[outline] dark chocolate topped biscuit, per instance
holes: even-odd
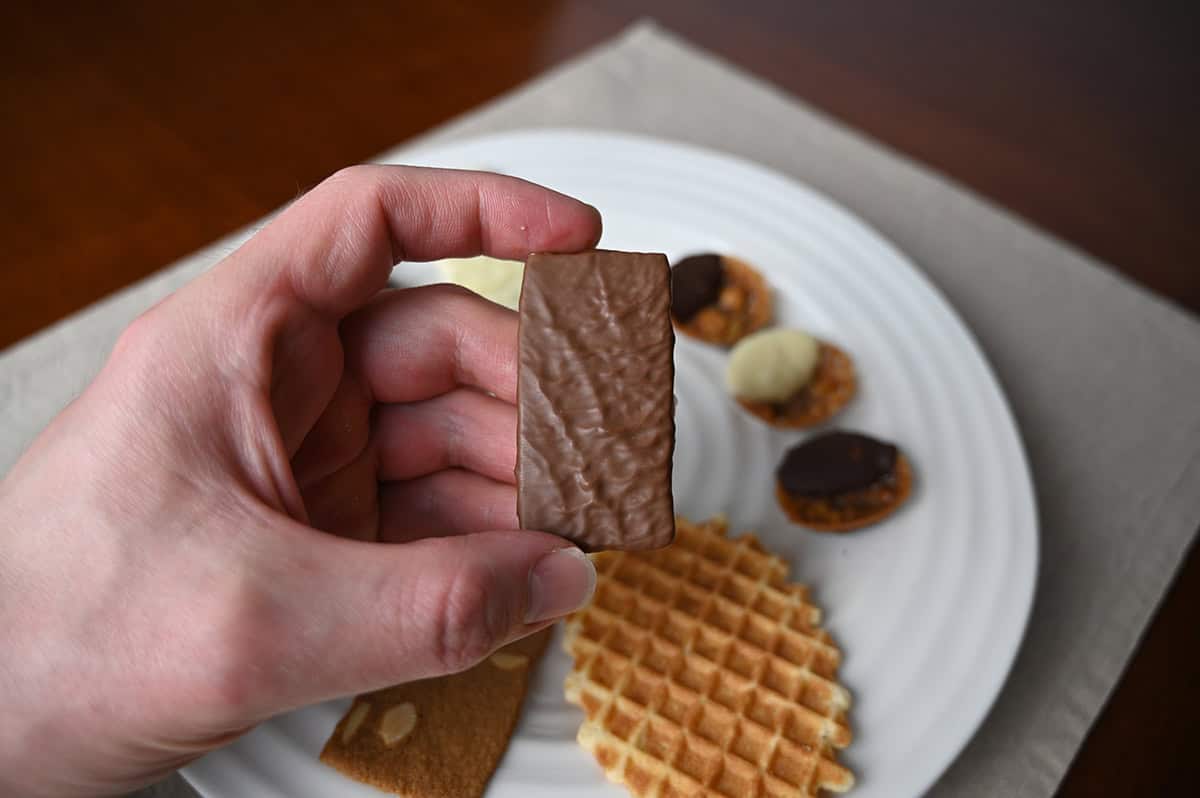
[[[836,431],[821,435],[789,451],[777,469],[777,478],[780,485],[789,495],[801,497],[824,497],[867,488],[894,472],[898,452],[895,446],[858,433]]]
[[[672,270],[673,293],[671,315],[679,332],[706,342],[722,346],[731,346],[747,335],[769,325],[773,312],[773,304],[770,289],[762,275],[748,263],[727,255],[704,254],[682,259]]]
[[[889,517],[906,502],[911,494],[914,480],[913,467],[897,446],[857,433],[836,431],[815,438],[788,451],[776,472],[776,497],[781,507],[792,522],[820,532],[848,532],[877,523]]]
[[[670,319],[670,268],[664,255],[597,251],[571,255],[533,254],[527,261],[520,303],[517,454],[518,514],[522,527],[560,534],[586,550],[659,548],[674,538],[674,511],[671,490],[671,471],[674,446],[674,334]]]
[[[671,271],[671,311],[680,322],[688,322],[703,308],[715,303],[718,299],[724,280],[724,269],[721,257],[716,254],[708,253],[686,257],[675,264]]]

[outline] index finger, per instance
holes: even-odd
[[[336,173],[284,211],[234,255],[239,269],[266,269],[266,278],[318,312],[340,318],[361,305],[385,286],[392,267],[401,260],[423,261],[481,254],[518,260],[535,251],[573,252],[589,248],[598,242],[602,228],[598,210],[585,203],[521,179],[489,173],[402,166],[354,166]]]

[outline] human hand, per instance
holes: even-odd
[[[395,262],[477,254],[519,259],[531,251],[577,251],[597,243],[600,217],[592,207],[516,179],[493,175],[395,167],[355,167],[334,176],[303,197],[226,260],[140,317],[125,331],[97,379],[37,439],[0,485],[0,795],[93,795],[122,791],[149,782],[279,712],[321,700],[466,668],[504,643],[543,627],[588,600],[596,578],[589,560],[561,538],[516,528],[515,463],[516,315],[463,290],[440,285],[380,293]]]

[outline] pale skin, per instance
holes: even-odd
[[[594,568],[578,550],[555,535],[518,529],[514,484],[517,315],[465,291],[444,285],[384,292],[393,263],[478,254],[520,259],[532,251],[577,251],[596,245],[601,219],[593,207],[529,183],[497,175],[394,167],[357,167],[340,172],[301,198],[234,254],[129,325],[96,380],[47,427],[0,484],[0,795],[71,796],[114,794],[143,785],[281,712],[314,702],[468,668],[505,643],[543,627],[586,602],[595,586]]]

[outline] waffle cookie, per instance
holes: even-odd
[[[515,728],[533,668],[544,652],[551,632],[549,628],[509,645],[466,672],[401,685],[356,697],[353,704],[334,730],[321,753],[321,760],[349,777],[405,798],[478,798],[482,796]]]
[[[597,758],[610,780],[625,785],[635,796],[711,796],[777,798],[846,791],[855,783],[852,773],[837,761],[836,752],[852,740],[845,717],[850,695],[835,679],[841,653],[820,625],[820,611],[809,602],[805,586],[789,582],[785,561],[765,551],[752,534],[729,539],[723,517],[699,524],[677,519],[677,541],[665,549],[649,552],[608,552],[595,557],[599,583],[592,603],[568,619],[566,645],[575,662],[565,685],[566,699],[585,710],[577,740]]]

